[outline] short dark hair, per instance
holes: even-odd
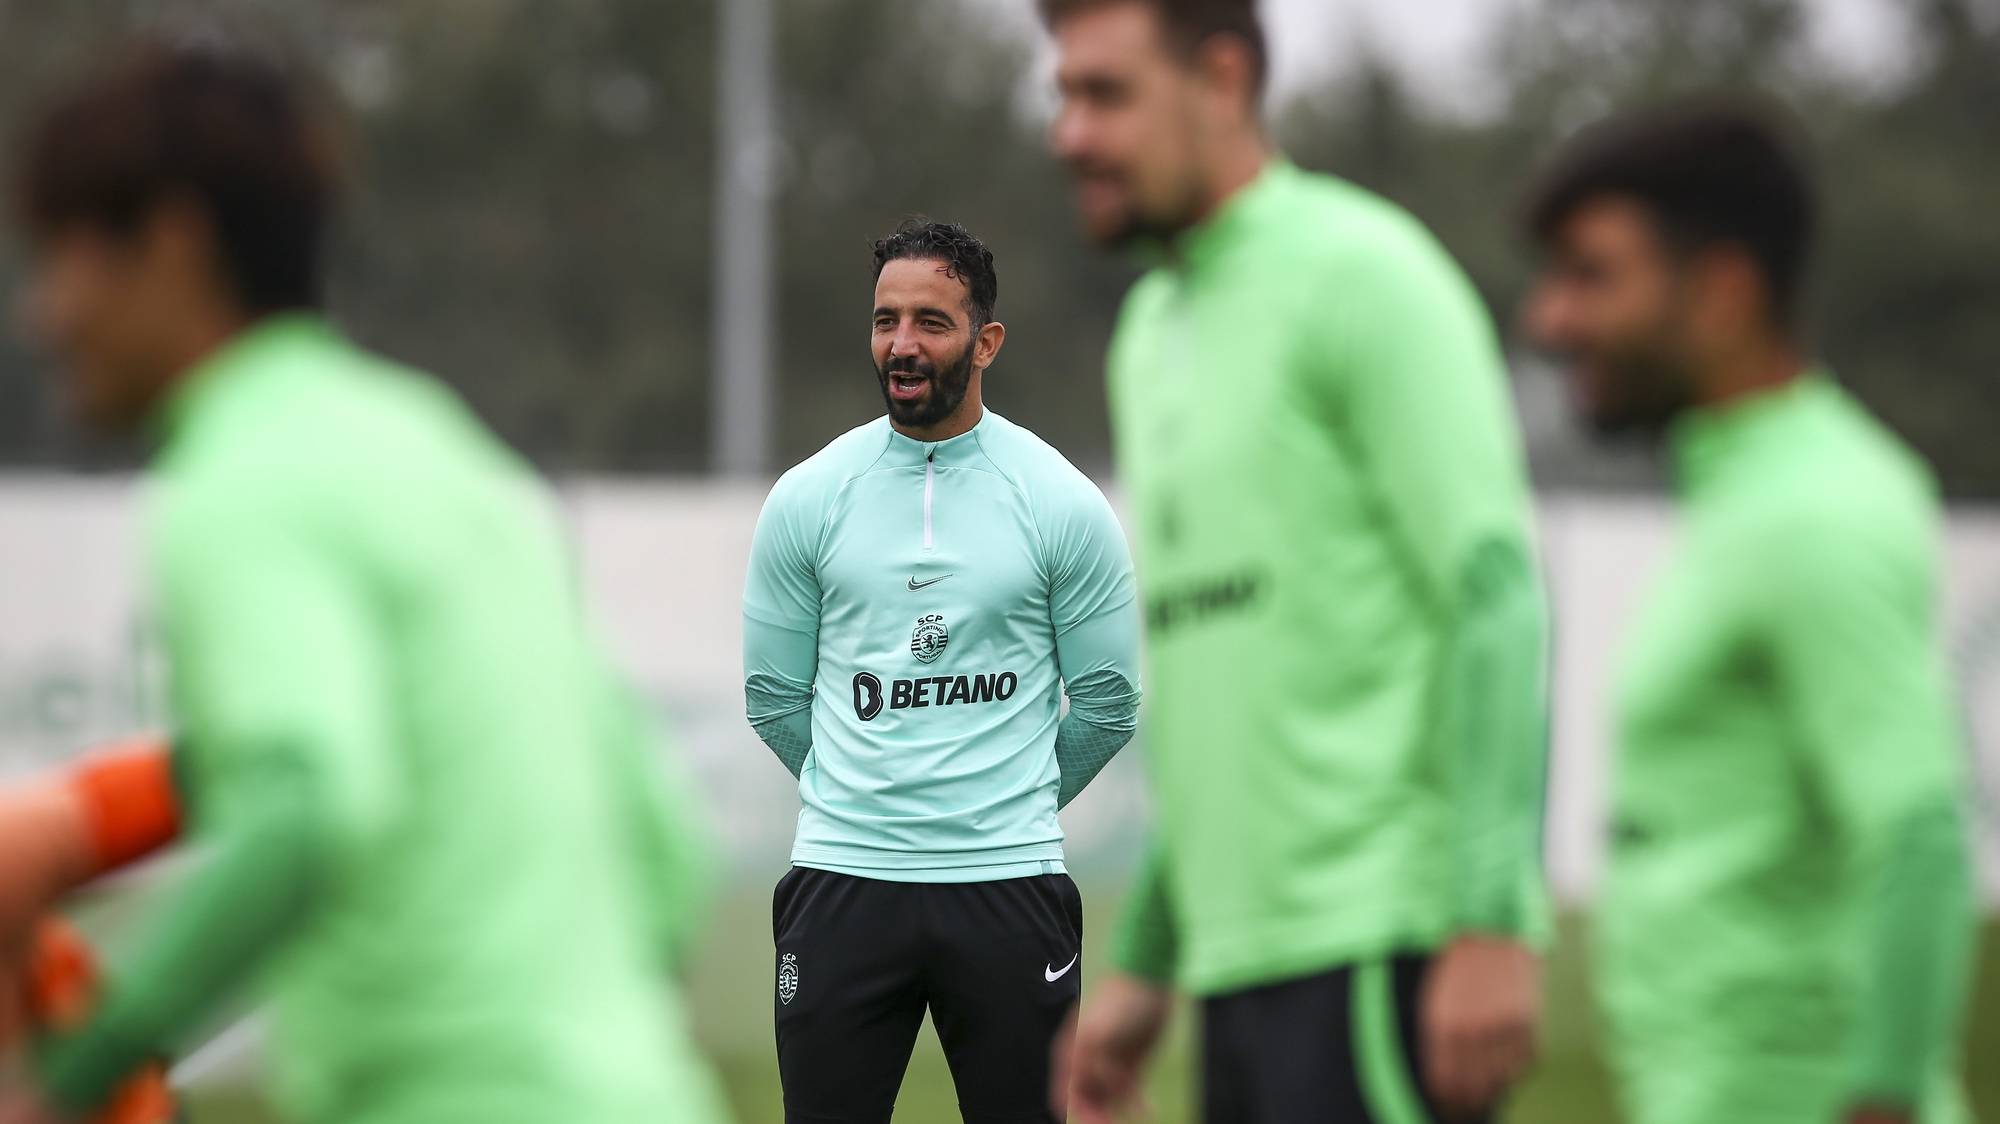
[[[1117,3],[1140,3],[1156,12],[1167,34],[1170,46],[1185,59],[1191,59],[1203,44],[1218,36],[1231,36],[1241,41],[1249,52],[1252,69],[1252,105],[1261,104],[1268,81],[1269,52],[1267,39],[1257,10],[1257,0],[1037,0],[1043,24],[1052,30],[1064,19],[1080,12]]]
[[[935,260],[946,263],[946,275],[965,282],[975,330],[992,321],[997,303],[997,276],[992,253],[980,240],[959,224],[914,217],[904,221],[892,234],[874,243],[873,275],[878,281],[885,266],[894,260]]]
[[[1817,192],[1795,132],[1775,108],[1751,103],[1707,100],[1687,103],[1613,119],[1586,130],[1564,150],[1531,194],[1525,214],[1530,232],[1545,244],[1583,204],[1611,195],[1634,199],[1651,212],[1668,242],[1684,253],[1726,243],[1743,248],[1765,277],[1774,316],[1786,324],[1794,320],[1817,224]]]
[[[38,116],[22,139],[13,192],[16,220],[36,232],[83,224],[120,235],[133,233],[159,203],[182,197],[203,208],[214,228],[223,267],[242,304],[253,314],[320,305],[323,244],[336,191],[338,159],[326,119],[316,115],[304,87],[277,63],[233,48],[149,40],[137,44],[113,67],[63,95]]]

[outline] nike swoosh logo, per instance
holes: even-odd
[[[1050,969],[1045,964],[1045,981],[1054,982],[1066,975],[1077,962],[1078,957],[1073,957],[1071,961],[1059,970]]]
[[[913,592],[918,591],[948,579],[955,575],[948,574],[921,582],[917,581],[913,575],[909,580],[908,589]]]

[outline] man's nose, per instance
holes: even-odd
[[[913,326],[906,324],[898,326],[892,338],[890,353],[891,358],[914,356],[920,354],[918,336]]]
[[[1050,149],[1053,155],[1064,161],[1074,161],[1086,152],[1089,138],[1089,127],[1084,114],[1066,102],[1051,123],[1048,137]]]
[[[1566,332],[1566,325],[1569,318],[1568,301],[1557,286],[1543,283],[1532,290],[1522,310],[1521,325],[1530,342],[1535,346],[1546,347],[1558,344]]]

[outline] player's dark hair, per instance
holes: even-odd
[[[965,282],[975,331],[992,321],[997,301],[997,277],[992,252],[978,239],[958,223],[936,222],[919,216],[904,221],[893,233],[874,244],[873,275],[878,281],[885,266],[894,260],[934,260],[946,263],[946,275]]]
[[[1257,10],[1257,0],[1037,0],[1043,24],[1052,30],[1069,15],[1118,3],[1141,3],[1158,14],[1172,48],[1184,59],[1192,59],[1202,46],[1219,35],[1237,38],[1247,49],[1251,62],[1253,104],[1261,104],[1267,83],[1269,66],[1268,42]]]
[[[323,245],[338,180],[332,134],[300,83],[274,62],[216,45],[182,45],[153,40],[132,47],[118,63],[51,103],[22,137],[13,190],[15,216],[26,228],[43,233],[80,225],[122,236],[134,233],[160,203],[184,199],[201,209],[213,225],[221,262],[241,304],[252,314],[320,305]]]
[[[1611,195],[1636,200],[1650,212],[1668,243],[1683,254],[1726,243],[1745,250],[1764,276],[1774,317],[1787,326],[1794,321],[1817,223],[1817,192],[1795,134],[1771,108],[1744,103],[1710,101],[1684,104],[1610,120],[1584,132],[1565,149],[1529,196],[1526,223],[1536,239],[1546,244],[1582,205]]]

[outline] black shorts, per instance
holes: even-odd
[[[926,1009],[930,1011],[954,1080],[963,1119],[970,1124],[1042,1124],[1055,1119],[1048,1106],[1052,1039],[1080,995],[1082,922],[1080,893],[1067,875],[1046,875],[987,882],[944,884],[889,882],[797,866],[777,884],[772,910],[776,952],[775,1029],[787,1120],[793,1124],[888,1122]]]
[[[1421,989],[1431,963],[1429,956],[1405,955],[1365,961],[1309,977],[1207,998],[1201,1004],[1201,1058],[1204,1124],[1445,1124],[1480,1124],[1493,1116],[1447,1118],[1424,1089],[1418,1015]]]

